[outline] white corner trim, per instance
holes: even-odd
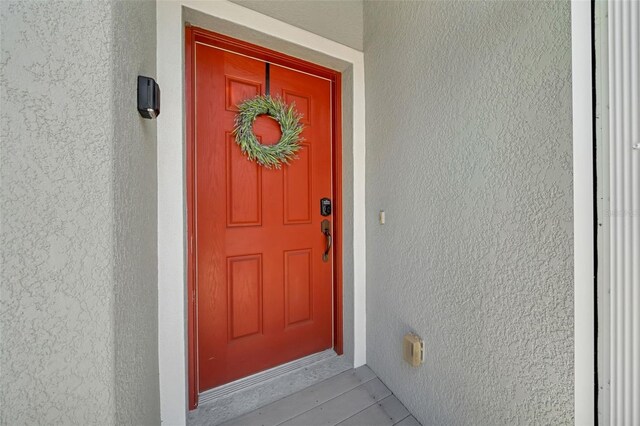
[[[365,222],[365,102],[363,53],[309,32],[227,1],[159,0],[156,7],[157,41],[157,80],[162,89],[162,112],[157,121],[158,225],[158,261],[159,357],[161,420],[164,425],[185,425],[187,412],[186,253],[184,142],[184,48],[182,13],[183,6],[287,41],[344,61],[352,65],[353,73],[353,187],[354,207],[353,228],[354,260],[354,367],[366,364],[366,245]]]
[[[594,360],[595,343],[594,334],[594,246],[593,215],[594,209],[592,140],[592,88],[591,3],[587,1],[571,0],[572,54],[573,132],[574,249],[574,318],[575,350],[574,357],[575,379],[575,424],[580,426],[595,425]]]

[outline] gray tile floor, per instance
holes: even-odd
[[[279,400],[352,369],[348,361],[342,356],[337,356],[333,356],[295,370],[290,371],[275,378],[260,382],[207,402],[201,403],[197,409],[189,412],[187,422],[188,426],[205,426],[216,425],[257,409]]]
[[[403,405],[381,381],[370,368],[364,366],[357,369],[348,370],[248,413],[230,420],[223,424],[227,426],[271,426],[275,425],[302,426],[334,425],[349,426],[359,425],[368,426],[387,425],[414,426],[419,424]]]

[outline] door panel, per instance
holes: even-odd
[[[226,132],[225,136],[226,142],[226,186],[227,220],[227,227],[244,226],[258,226],[262,224],[262,168],[253,162],[246,161],[243,153],[237,148],[234,135],[230,132]]]
[[[262,333],[263,328],[262,295],[263,282],[262,277],[262,255],[252,255],[250,256],[239,256],[229,257],[227,261],[227,276],[228,308],[229,315],[228,320],[228,331],[229,341]]]
[[[313,276],[311,264],[312,260],[311,256],[313,252],[309,249],[304,250],[295,250],[285,252],[285,325],[289,326],[312,320],[313,302]]]
[[[302,146],[297,159],[277,170],[270,170],[247,160],[235,142],[232,132],[238,103],[265,91],[266,62],[196,42],[194,48],[194,130],[195,278],[197,329],[198,391],[202,391],[322,350],[332,347],[332,278],[333,258],[322,262],[326,241],[320,226],[322,219],[333,219],[320,216],[320,198],[332,198],[332,173],[331,84],[328,80],[275,65],[270,66],[270,94],[295,103],[305,126]],[[263,144],[276,143],[280,137],[279,125],[270,117],[259,117],[254,126],[254,131]]]

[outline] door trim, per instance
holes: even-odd
[[[334,262],[333,277],[333,350],[340,356],[343,352],[343,267],[342,262],[343,232],[342,217],[343,213],[342,200],[342,89],[341,73],[276,51],[193,26],[185,26],[185,87],[186,131],[186,199],[187,242],[187,291],[188,377],[189,409],[194,409],[198,406],[199,398],[197,348],[197,310],[195,234],[195,155],[195,91],[193,75],[195,68],[193,47],[199,42],[222,49],[323,78],[331,81],[332,111],[332,182],[334,242],[332,250]]]
[[[591,425],[596,423],[595,359],[595,298],[594,283],[596,268],[595,264],[594,201],[593,135],[592,48],[592,16],[591,2],[571,0],[572,86],[573,149],[574,275],[574,386],[575,425]]]

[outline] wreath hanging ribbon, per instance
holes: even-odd
[[[296,157],[296,153],[300,148],[300,143],[303,139],[299,137],[304,127],[300,122],[301,116],[294,108],[294,104],[287,105],[278,97],[274,98],[268,96],[258,96],[247,100],[238,105],[239,111],[236,117],[234,132],[236,142],[249,160],[254,161],[268,168],[281,168],[282,163],[287,164]],[[259,115],[268,115],[279,123],[282,135],[278,143],[271,145],[264,145],[260,143],[253,131],[253,124]]]

